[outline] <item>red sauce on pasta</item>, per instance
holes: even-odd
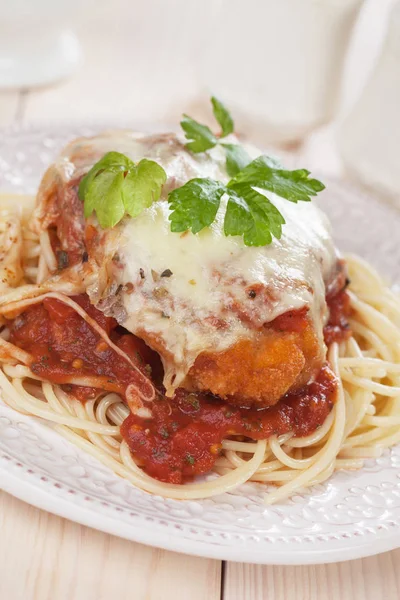
[[[141,460],[147,473],[163,481],[180,483],[186,479],[210,470],[220,453],[222,440],[234,434],[253,440],[265,439],[274,434],[280,435],[291,431],[297,436],[308,435],[323,424],[333,405],[337,380],[327,365],[322,368],[316,380],[294,394],[285,395],[275,406],[263,409],[234,407],[207,394],[195,394],[179,389],[173,401],[162,396],[162,369],[159,357],[138,338],[120,327],[114,319],[106,316],[91,305],[87,296],[83,294],[73,298],[100,326],[117,346],[126,352],[136,366],[154,381],[161,393],[152,405],[152,419],[144,419],[131,414],[122,425],[121,432],[135,456]],[[11,325],[11,342],[32,354],[31,371],[42,378],[61,385],[82,401],[95,397],[105,391],[117,392],[123,396],[129,383],[137,381],[136,371],[71,307],[55,299],[47,298],[41,304],[33,305],[15,319]],[[345,339],[349,334],[347,319],[350,309],[348,294],[343,290],[327,298],[331,316],[324,332],[328,343]],[[301,331],[307,317],[305,310],[287,312],[268,326],[279,330]],[[72,382],[78,377],[95,378],[95,385],[76,385]]]
[[[329,366],[324,366],[317,379],[298,393],[285,396],[277,405],[266,409],[238,408],[221,401],[202,394],[191,394],[179,389],[173,401],[164,398],[155,402],[152,408],[153,419],[144,419],[132,414],[126,419],[121,428],[121,433],[134,455],[142,461],[145,471],[150,475],[162,481],[179,484],[188,478],[209,472],[221,452],[223,439],[235,434],[242,435],[253,440],[265,439],[271,436],[292,432],[297,436],[304,436],[310,434],[323,424],[333,405],[337,384],[336,379]]]
[[[74,393],[81,401],[98,396],[99,390],[91,386],[72,386],[71,381],[78,377],[95,377],[98,389],[124,394],[127,386],[135,380],[136,373],[130,364],[112,349],[74,309],[56,299],[46,298],[42,304],[32,306],[14,320],[11,329],[11,342],[30,353],[34,357],[30,367],[32,372],[40,377],[55,383],[68,385],[66,390]],[[106,316],[91,305],[86,294],[71,298],[76,302],[93,318],[110,337],[113,342],[127,354],[138,368],[148,375],[154,367],[156,380],[162,367],[158,355],[146,346],[142,340],[120,328],[114,319]]]

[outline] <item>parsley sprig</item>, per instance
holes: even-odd
[[[233,119],[220,101],[213,97],[211,99],[214,115],[221,128],[220,135],[214,135],[210,128],[184,115],[181,125],[189,142],[185,146],[194,153],[204,152],[219,144],[224,147],[226,154],[226,168],[231,179],[226,185],[208,178],[196,178],[170,193],[168,199],[172,211],[169,217],[172,232],[181,232],[189,230],[195,233],[212,224],[216,217],[223,195],[227,194],[228,200],[224,220],[224,232],[226,236],[243,235],[244,244],[250,246],[260,246],[270,244],[273,237],[279,239],[282,234],[282,227],[285,223],[284,217],[265,194],[259,192],[257,188],[274,193],[292,202],[307,201],[324,189],[324,185],[317,180],[309,178],[310,172],[303,169],[292,171],[284,170],[276,160],[266,156],[261,156],[252,161],[245,149],[241,145],[222,143],[222,139],[234,131]]]
[[[255,188],[272,192],[292,202],[308,201],[325,187],[319,180],[309,178],[310,172],[303,169],[291,171],[285,170],[274,160],[266,156],[260,156],[251,162],[225,185],[208,178],[193,179],[170,193],[168,199],[172,211],[169,217],[172,231],[182,232],[190,229],[193,233],[197,233],[205,227],[210,226],[215,219],[223,195],[227,193],[228,199],[224,220],[224,232],[226,236],[242,235],[246,246],[260,246],[270,244],[273,237],[279,239],[282,234],[282,227],[285,223],[284,217],[269,199]]]
[[[227,184],[208,178],[195,178],[169,193],[168,200],[171,210],[169,217],[172,232],[182,232],[190,230],[195,234],[212,224],[216,218],[223,195],[227,198],[223,227],[226,236],[242,236],[246,246],[260,246],[270,244],[273,238],[280,239],[285,221],[283,216],[264,192],[273,193],[291,202],[308,201],[325,187],[319,180],[310,178],[310,172],[304,169],[286,170],[275,160],[263,155],[251,161],[246,151],[239,145],[222,143],[221,139],[233,132],[234,126],[232,118],[221,102],[212,97],[213,111],[222,131],[215,136],[210,129],[187,116],[183,118],[181,124],[189,141],[186,146],[193,153],[203,152],[220,143],[226,151],[227,171],[231,178]],[[88,218],[94,211],[102,228],[112,228],[126,215],[136,217],[146,208],[161,197],[162,188],[167,178],[164,169],[154,161],[143,159],[136,164],[123,154],[110,151],[99,160],[82,180],[79,187],[79,196],[84,202],[84,215]]]
[[[234,132],[234,123],[230,114],[226,108],[216,97],[211,97],[214,117],[220,126],[221,130],[219,134],[215,135],[208,126],[202,124],[185,114],[180,124],[185,133],[185,136],[188,141],[186,148],[192,152],[197,153],[204,152],[218,145],[222,146],[225,150],[226,154],[226,168],[229,176],[233,177],[251,161],[251,158],[242,146],[238,144],[226,143],[221,142],[222,139]]]
[[[108,152],[98,161],[81,181],[79,187],[79,196],[84,202],[84,214],[87,219],[95,211],[101,228],[112,228],[122,219],[125,214],[134,217],[138,216],[144,209],[160,198],[162,187],[166,180],[166,174],[163,168],[154,161],[143,159],[136,164],[123,154],[116,152]]]

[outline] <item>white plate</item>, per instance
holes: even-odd
[[[0,488],[34,505],[86,525],[129,539],[177,551],[221,559],[270,564],[299,564],[328,562],[362,557],[398,547],[400,538],[400,447],[394,448],[377,460],[368,461],[362,471],[337,473],[327,482],[278,506],[266,507],[263,503],[263,485],[247,483],[237,491],[207,500],[182,502],[150,495],[135,488],[88,455],[74,447],[38,420],[20,415],[0,403]],[[343,183],[324,179],[329,188],[320,201],[331,217],[338,242],[343,250],[359,252],[394,280],[400,281],[400,213]],[[12,128],[0,133],[0,190],[34,192],[44,170],[64,143],[76,135],[88,134],[105,127],[69,126],[65,125],[34,130]]]

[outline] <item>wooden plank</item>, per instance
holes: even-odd
[[[225,571],[223,600],[286,600],[291,599],[304,600],[374,600],[381,598],[388,600],[398,600],[400,596],[400,549],[373,557],[352,561],[322,565],[288,567],[251,565],[230,563],[226,565]]]
[[[0,92],[0,126],[6,126],[12,124],[15,120],[18,112],[19,100],[19,96],[20,96],[18,92]]]
[[[6,600],[150,600],[220,600],[221,563],[217,561],[191,557],[152,548],[123,540],[76,524],[34,508],[0,491],[0,598]]]

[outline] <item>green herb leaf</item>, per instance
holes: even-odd
[[[235,144],[227,144],[223,143],[225,144],[221,144],[224,148],[226,152],[226,167],[228,175],[233,178],[241,171],[251,162],[251,158],[246,151],[241,145]]]
[[[126,156],[117,152],[109,152],[97,162],[82,180],[79,187],[79,196],[84,202],[84,214],[87,219],[95,211],[101,228],[112,228],[127,214],[133,217],[137,216],[154,202],[160,198],[162,187],[166,180],[166,172],[154,161],[143,159],[136,165]]]
[[[230,114],[223,104],[214,96],[211,99],[213,110],[214,115],[221,128],[221,137],[224,137],[230,134],[234,131],[234,123],[232,118]]]
[[[186,462],[191,465],[193,465],[195,464],[195,460],[194,456],[189,453],[186,453],[185,458]]]
[[[183,115],[183,118],[180,124],[185,133],[186,139],[190,140],[186,145],[187,149],[195,153],[203,152],[214,147],[218,143],[218,139],[214,135],[208,126],[199,123],[187,115]]]
[[[162,187],[166,181],[166,174],[163,168],[153,161],[145,159],[142,159],[138,164],[131,169],[125,178],[122,193],[123,201],[126,213],[133,217],[138,216],[142,211],[160,198]]]
[[[318,192],[322,191],[325,187],[319,180],[309,178],[310,172],[304,169],[290,171],[277,168],[277,163],[266,156],[260,156],[254,160],[241,171],[229,182],[228,188],[240,183],[246,183],[252,186],[264,189],[272,192],[288,200],[296,203],[299,201],[310,201],[312,196],[316,196]]]
[[[228,236],[242,236],[246,246],[261,246],[271,244],[273,237],[280,239],[282,234],[282,227],[285,223],[284,217],[266,196],[255,188],[259,188],[269,190],[293,202],[307,201],[325,186],[318,181],[308,178],[309,172],[304,170],[288,171],[281,169],[281,165],[274,160],[267,157],[260,157],[246,166],[225,186],[221,183],[210,179],[194,179],[170,193],[168,199],[172,211],[170,218],[172,231],[181,232],[190,229],[195,233],[208,226],[215,220],[222,196],[225,192],[229,196],[224,221],[224,233]]]
[[[169,433],[166,427],[162,427],[160,430],[160,434],[162,438],[167,439],[169,438]]]
[[[243,235],[245,245],[250,246],[261,246],[270,244],[273,236],[279,239],[282,234],[282,226],[285,222],[284,218],[276,207],[262,194],[258,192],[248,185],[243,184],[227,189],[229,199],[225,216],[224,225],[224,231],[225,235]]]
[[[226,190],[225,186],[219,182],[211,179],[196,178],[191,180],[181,187],[174,190],[169,194],[168,199],[172,212],[169,216],[171,223],[171,231],[176,232],[182,232],[190,230],[194,233],[197,233],[212,223],[215,219],[220,203],[221,198]]]
[[[112,151],[107,153],[95,164],[81,181],[79,187],[79,197],[83,200],[92,182],[99,173],[104,170],[112,171],[116,173],[120,171],[127,171],[135,164],[127,157],[120,153]]]
[[[99,223],[102,228],[112,228],[124,217],[125,210],[121,192],[124,181],[124,172],[115,173],[111,171],[102,171],[91,183],[86,192],[84,206],[84,212],[86,219],[95,211]]]
[[[187,115],[184,115],[181,125],[189,142],[186,146],[187,149],[195,153],[203,152],[214,147],[218,144],[225,148],[226,156],[226,166],[227,172],[230,177],[234,177],[246,166],[251,162],[251,158],[241,145],[235,144],[224,144],[219,140],[234,132],[234,123],[230,114],[226,108],[214,95],[211,99],[214,115],[221,128],[221,132],[219,137],[213,134],[209,127],[199,123]]]

